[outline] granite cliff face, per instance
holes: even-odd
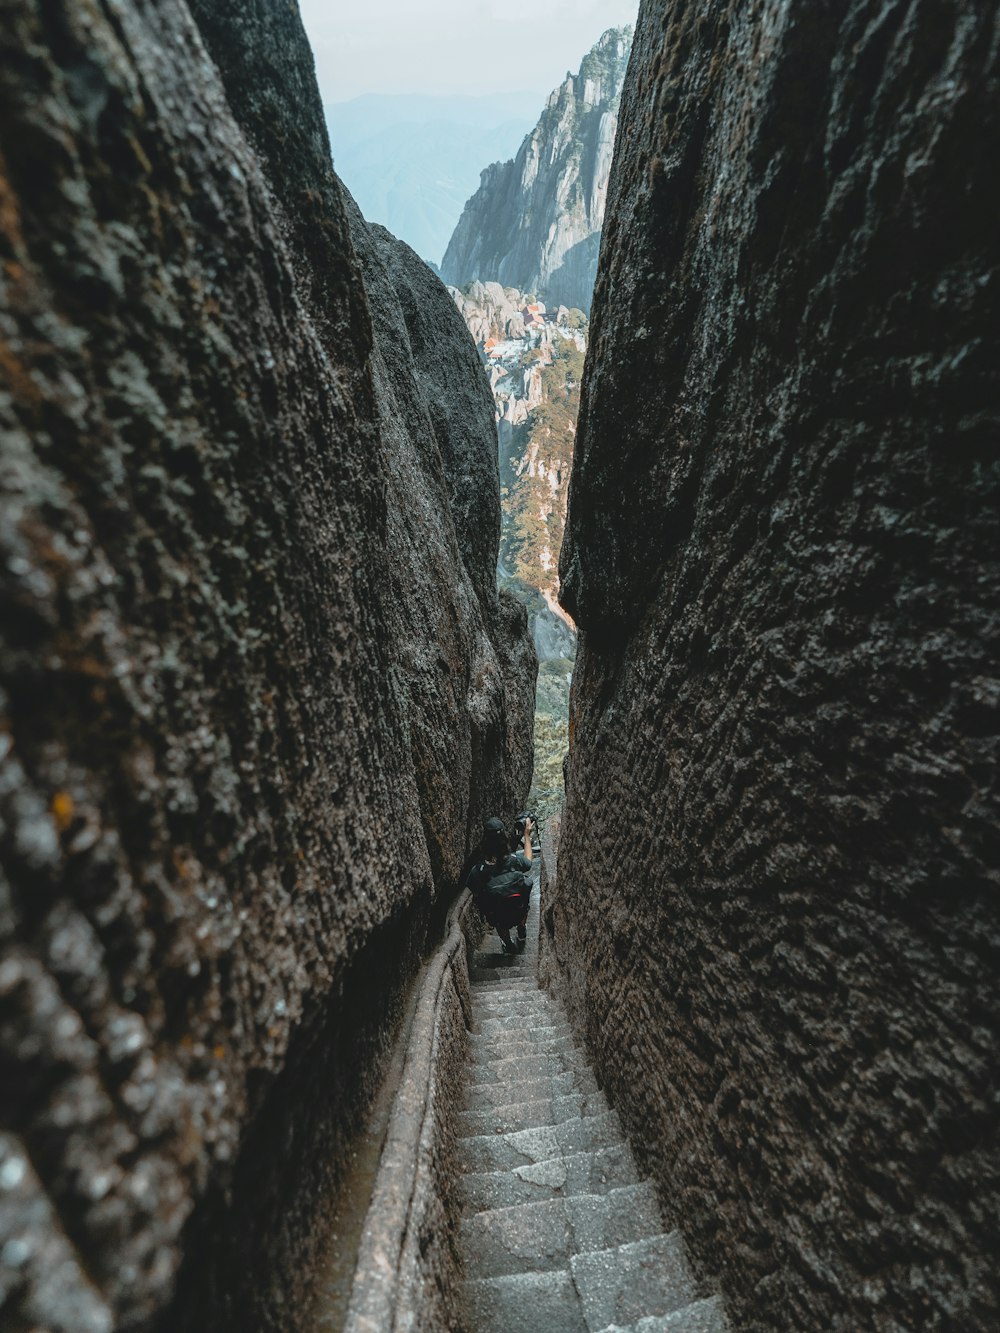
[[[294,8],[195,5],[158,7],[127,0],[114,13],[17,0],[0,31],[0,422],[3,428],[0,857],[0,1260],[4,1323],[70,1333],[162,1327],[292,1327],[304,1303],[341,1152],[375,1079],[401,995],[483,810],[519,804],[529,781],[533,658],[522,612],[495,591],[499,517],[492,408],[474,349],[445,289],[403,247],[351,217],[331,169],[309,52]],[[433,348],[420,331],[430,310],[437,330]]]
[[[995,1255],[1000,1186],[995,1068],[998,1026],[997,665],[997,185],[993,157],[1000,108],[995,11],[976,4],[679,6],[647,0],[640,13],[610,191],[563,559],[565,603],[580,627],[567,803],[556,893],[547,910],[548,945],[609,1088],[703,1264],[719,1271],[735,1325],[749,1330],[994,1329],[999,1305]]]
[[[494,281],[546,299],[546,303],[589,310],[597,264],[622,84],[628,59],[631,29],[626,27],[607,31],[583,61],[579,73],[553,91],[538,124],[512,161],[493,164],[483,172],[480,188],[468,202],[442,261],[441,270],[445,282],[458,287],[476,279]]]

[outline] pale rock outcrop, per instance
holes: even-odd
[[[498,282],[481,282],[477,280],[467,284],[462,291],[450,285],[449,289],[475,342],[481,347],[490,338],[500,341],[522,339],[526,332],[524,314],[525,297],[514,288],[505,288]]]

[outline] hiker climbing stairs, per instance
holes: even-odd
[[[700,1298],[678,1232],[665,1233],[652,1183],[640,1180],[616,1114],[611,1111],[574,1039],[560,1003],[537,984],[538,890],[534,887],[525,948],[513,958],[501,954],[496,936],[488,937],[471,970],[473,1018],[466,1097],[458,1128],[465,1328],[476,1333],[627,1333],[724,1333],[729,1328],[718,1297]]]

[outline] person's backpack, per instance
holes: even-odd
[[[480,892],[491,898],[510,898],[523,895],[530,890],[530,881],[525,873],[517,867],[510,864],[511,858],[507,858],[503,863],[493,866],[484,862],[479,868],[482,876]]]

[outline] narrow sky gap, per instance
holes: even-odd
[[[430,0],[415,7],[410,0],[370,0],[366,3],[329,5],[326,0],[301,0],[301,13],[314,53],[323,103],[343,102],[365,94],[504,95],[528,94],[543,99],[608,27],[635,22],[639,0],[550,0],[545,6],[526,0]]]

